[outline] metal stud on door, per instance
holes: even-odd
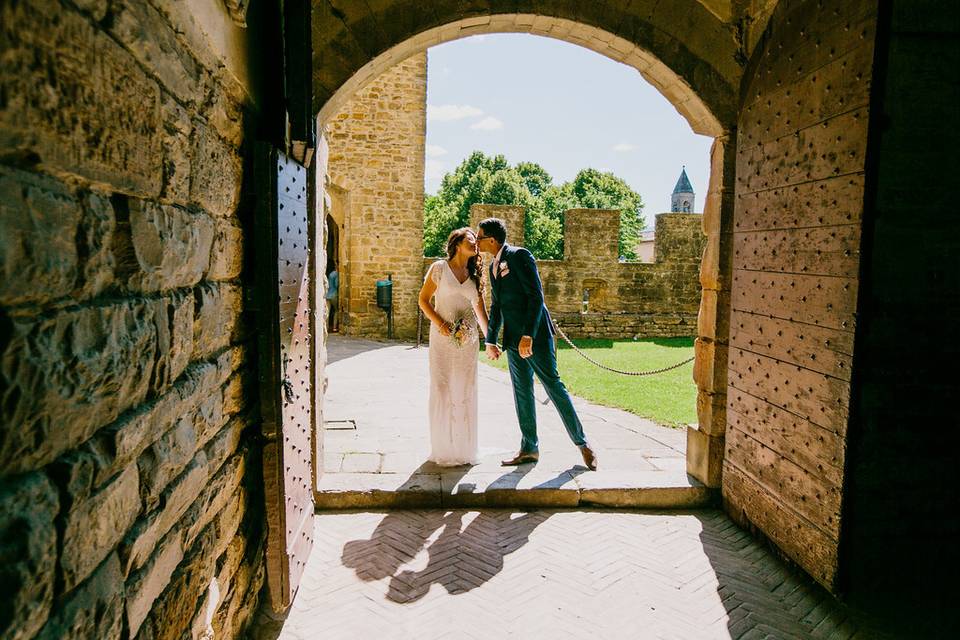
[[[281,152],[261,144],[257,151],[255,174],[257,190],[256,240],[258,298],[256,305],[259,339],[261,407],[263,421],[265,498],[268,525],[267,548],[267,577],[272,605],[276,611],[284,611],[293,600],[313,543],[313,496],[311,486],[311,360],[310,309],[307,170]]]

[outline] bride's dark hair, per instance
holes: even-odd
[[[479,251],[476,255],[468,259],[467,268],[469,276],[475,283],[478,293],[482,297],[484,292],[483,288],[482,277],[483,259]],[[459,245],[466,237],[467,233],[474,233],[472,229],[468,227],[453,230],[448,237],[446,249],[448,259],[453,259],[457,252]]]

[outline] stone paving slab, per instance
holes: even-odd
[[[558,415],[538,384],[536,388],[541,454],[539,463],[514,470],[500,466],[500,460],[514,455],[520,441],[508,373],[481,363],[479,370],[480,418],[479,427],[480,463],[472,467],[444,469],[425,461],[430,450],[427,411],[429,372],[427,347],[331,336],[328,343],[328,384],[323,413],[330,426],[324,433],[324,471],[316,491],[318,509],[385,508],[408,506],[519,507],[597,505],[625,507],[687,507],[709,504],[713,494],[685,472],[685,430],[665,427],[625,411],[595,404],[574,396],[574,402],[588,438],[598,454],[601,470],[592,473],[584,466],[578,449],[569,441]]]

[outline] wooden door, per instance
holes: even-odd
[[[263,459],[268,530],[267,537],[267,577],[272,608],[279,612],[285,610],[294,598],[313,543],[313,499],[311,461],[312,374],[311,319],[310,268],[311,250],[308,233],[308,172],[303,166],[269,145],[262,144],[257,147],[255,169],[256,191],[256,271],[258,300],[255,305],[259,338],[258,349],[262,420],[264,442]]]

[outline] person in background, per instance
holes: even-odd
[[[331,262],[330,270],[327,275],[327,285],[325,299],[327,304],[328,332],[334,333],[339,331],[338,303],[339,299],[339,274],[335,262]]]

